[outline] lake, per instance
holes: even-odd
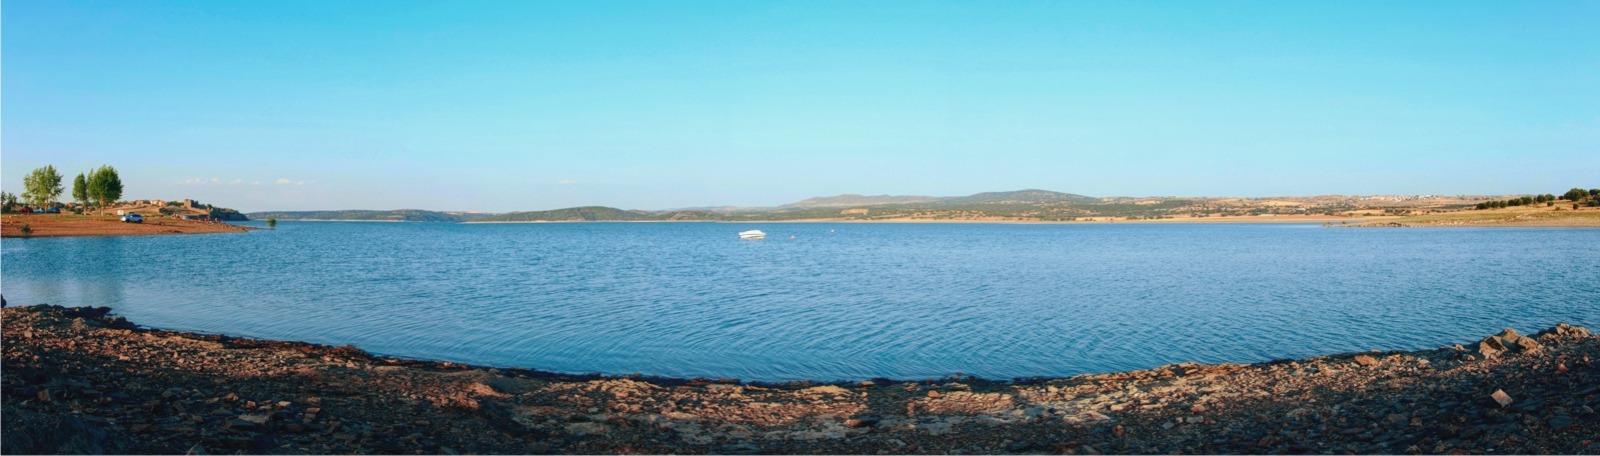
[[[0,286],[10,305],[108,306],[138,324],[160,328],[356,346],[377,354],[567,372],[784,380],[921,379],[960,373],[998,379],[1128,370],[1179,362],[1253,362],[1375,349],[1415,349],[1470,342],[1509,326],[1528,333],[1561,322],[1600,327],[1600,229],[1520,228],[1347,229],[1295,224],[1065,224],[638,223],[466,224],[426,223],[281,222],[276,229],[239,234],[129,237],[4,239]],[[738,240],[737,231],[764,229],[766,240]]]

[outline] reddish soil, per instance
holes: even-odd
[[[27,237],[106,236],[186,234],[244,232],[251,228],[216,222],[191,221],[159,216],[147,216],[143,223],[122,223],[116,215],[34,214],[4,214],[0,219],[0,236],[8,238],[23,237],[20,228],[27,224],[33,232]]]

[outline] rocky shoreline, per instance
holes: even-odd
[[[348,454],[565,453],[834,453],[857,454],[1342,453],[1433,454],[1600,453],[1600,340],[1583,328],[1563,325],[1526,337],[1509,330],[1469,345],[1421,351],[1356,353],[1254,364],[1176,364],[1142,371],[1004,382],[955,377],[924,381],[878,380],[846,384],[756,384],[725,380],[582,376],[373,357],[355,348],[255,340],[139,328],[102,308],[34,306],[3,310],[4,365],[0,380],[4,453]]]

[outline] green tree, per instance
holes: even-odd
[[[1572,188],[1561,197],[1571,201],[1577,201],[1586,198],[1589,194],[1589,192],[1580,188]]]
[[[1590,189],[1588,192],[1591,198],[1600,198],[1600,188],[1595,188],[1597,189]]]
[[[35,206],[43,206],[56,200],[61,194],[63,190],[61,183],[63,177],[50,165],[36,169],[23,178],[25,190],[22,198]]]
[[[277,225],[277,220],[274,218],[269,217],[266,222],[268,228],[271,229],[275,229],[276,223]]]
[[[10,212],[17,203],[17,199],[16,195],[6,192],[0,191],[0,211],[6,212]]]
[[[85,174],[81,173],[73,179],[72,196],[74,201],[81,205],[86,205],[89,201],[87,190],[88,190],[87,180]]]
[[[115,169],[108,165],[104,165],[91,172],[87,179],[87,196],[98,204],[102,213],[108,204],[115,202],[122,197],[123,186]]]

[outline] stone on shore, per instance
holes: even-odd
[[[1502,390],[1496,389],[1489,397],[1503,408],[1513,404],[1513,399],[1506,393]]]

